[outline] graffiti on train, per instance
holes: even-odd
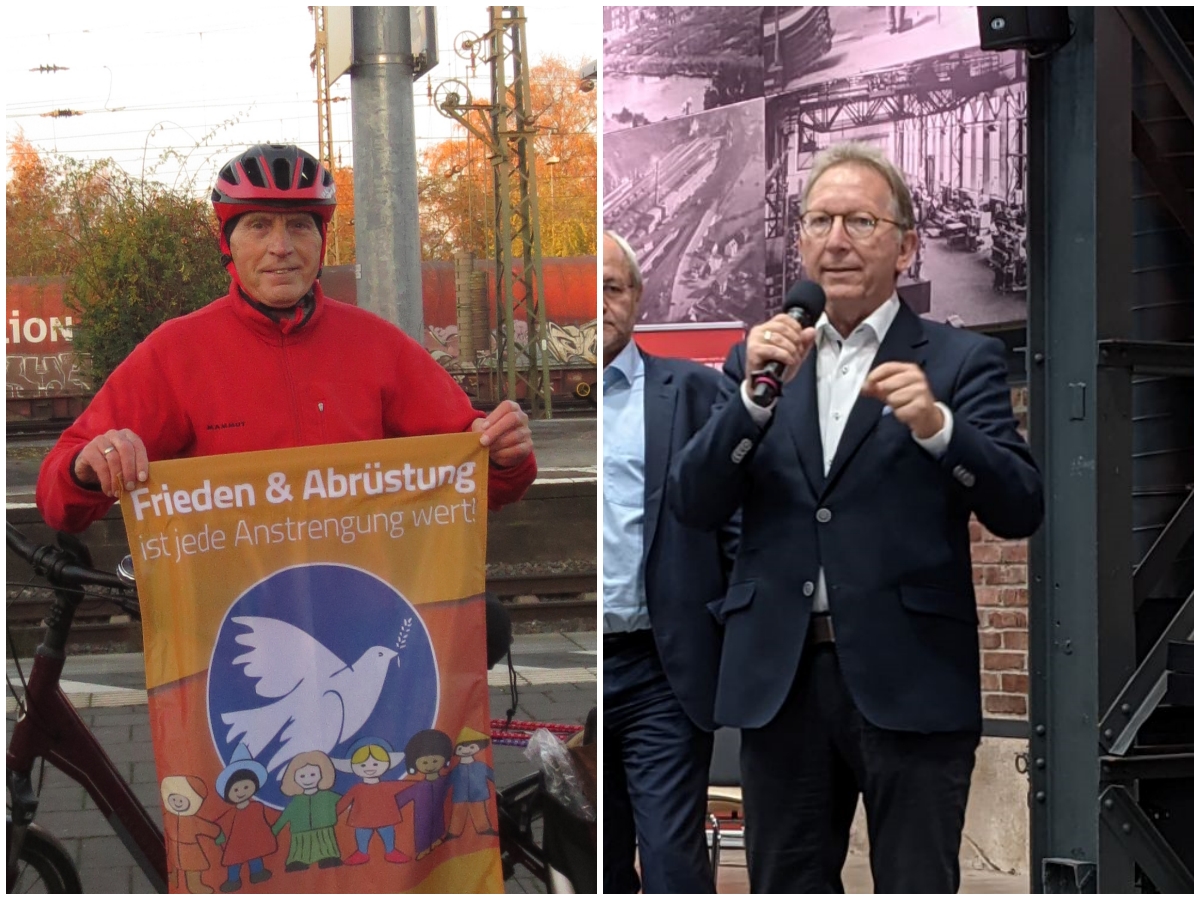
[[[84,376],[84,372],[74,352],[69,350],[53,355],[25,355],[11,352],[6,357],[6,393],[8,398],[22,398],[53,395],[89,393],[92,388]]]
[[[574,367],[595,367],[597,359],[597,321],[593,320],[580,325],[562,325],[552,322],[547,324],[547,347],[551,365]],[[460,372],[469,361],[461,358],[458,327],[453,325],[445,327],[429,326],[426,330],[426,346],[436,361],[452,373]],[[494,368],[497,363],[497,346],[495,333],[490,333],[488,347],[477,353],[476,365],[485,368]],[[514,323],[515,343],[523,346],[527,340],[527,323],[518,320]],[[523,353],[518,355],[518,364],[527,364],[528,360]]]

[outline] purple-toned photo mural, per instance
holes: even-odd
[[[638,256],[644,281],[640,320],[650,323],[757,321],[765,312],[762,206],[764,186],[761,150],[764,141],[762,99],[606,135],[604,147],[604,218],[606,227],[624,235]]]
[[[749,165],[718,165],[705,181],[708,220],[745,219],[742,206],[722,208],[721,178],[746,190],[755,181],[762,184],[756,233],[765,237],[761,255],[746,253],[743,265],[762,259],[763,269],[724,275],[719,283],[705,285],[703,305],[674,299],[693,297],[701,267],[673,268],[672,280],[691,273],[692,287],[656,284],[657,296],[673,298],[644,307],[643,322],[760,320],[778,309],[788,285],[804,274],[797,248],[799,205],[814,155],[829,144],[852,139],[878,144],[901,168],[914,192],[922,250],[900,283],[901,297],[924,316],[965,326],[988,327],[1020,322],[1025,318],[1026,259],[1025,246],[1026,106],[1024,56],[979,51],[975,7],[758,7],[737,9],[720,33],[730,47],[749,53],[736,37],[749,11],[759,20],[759,45],[743,69],[761,71],[765,103],[745,103],[738,110],[765,111],[763,122],[743,125],[763,135],[757,180]],[[665,118],[684,122],[692,144],[721,118],[686,115],[670,77],[632,74],[630,33],[658,39],[640,43],[658,59],[679,57],[670,47],[692,47],[691,29],[702,27],[708,48],[714,43],[712,16],[693,26],[700,9],[606,8],[605,81],[611,77],[609,47],[621,50],[617,86],[605,88],[605,226],[622,230],[620,192],[638,156],[660,156],[674,149],[679,133],[642,122]],[[676,224],[652,195],[640,212],[659,236],[671,234]],[[761,298],[748,298],[744,289],[761,282]],[[646,17],[670,23],[649,31]]]
[[[605,7],[603,13],[603,129],[607,132],[654,123],[757,98],[763,97],[763,63],[761,53],[761,7]]]

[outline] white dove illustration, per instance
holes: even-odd
[[[373,713],[384,684],[389,664],[398,654],[382,646],[371,646],[350,666],[315,638],[296,626],[277,619],[253,616],[237,616],[232,621],[251,630],[235,637],[235,641],[251,649],[233,660],[233,665],[244,665],[246,677],[257,679],[256,694],[275,701],[264,706],[222,714],[223,723],[231,726],[226,741],[244,743],[254,758],[278,735],[282,743],[267,767],[271,772],[302,751],[319,750],[326,753],[355,734]]]

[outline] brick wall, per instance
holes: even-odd
[[[974,580],[980,626],[981,678],[984,716],[991,718],[1026,718],[1028,713],[1028,542],[1024,540],[1003,540],[991,534],[975,520],[970,523]],[[1015,388],[1012,392],[1013,405],[1022,434],[1026,434],[1028,393],[1026,388]]]

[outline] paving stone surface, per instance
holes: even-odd
[[[84,789],[55,768],[46,765],[37,822],[61,841],[80,869],[85,893],[153,893],[151,886]],[[555,682],[554,673],[582,680],[521,686],[514,720],[582,725],[596,701],[595,635],[583,634],[518,635],[512,654],[518,668],[547,673],[549,682]],[[142,803],[159,820],[160,816],[157,781],[146,705],[83,708],[79,712]],[[110,658],[80,657],[68,659],[64,678],[91,685],[117,684],[135,688],[145,686],[138,676],[139,654],[113,654]],[[520,748],[498,745],[494,749],[496,784],[500,790],[536,770]],[[505,885],[508,893],[546,893],[543,884],[520,866]],[[509,688],[493,686],[489,690],[492,717],[503,718],[512,704]],[[7,716],[6,742],[12,733],[13,712]]]

